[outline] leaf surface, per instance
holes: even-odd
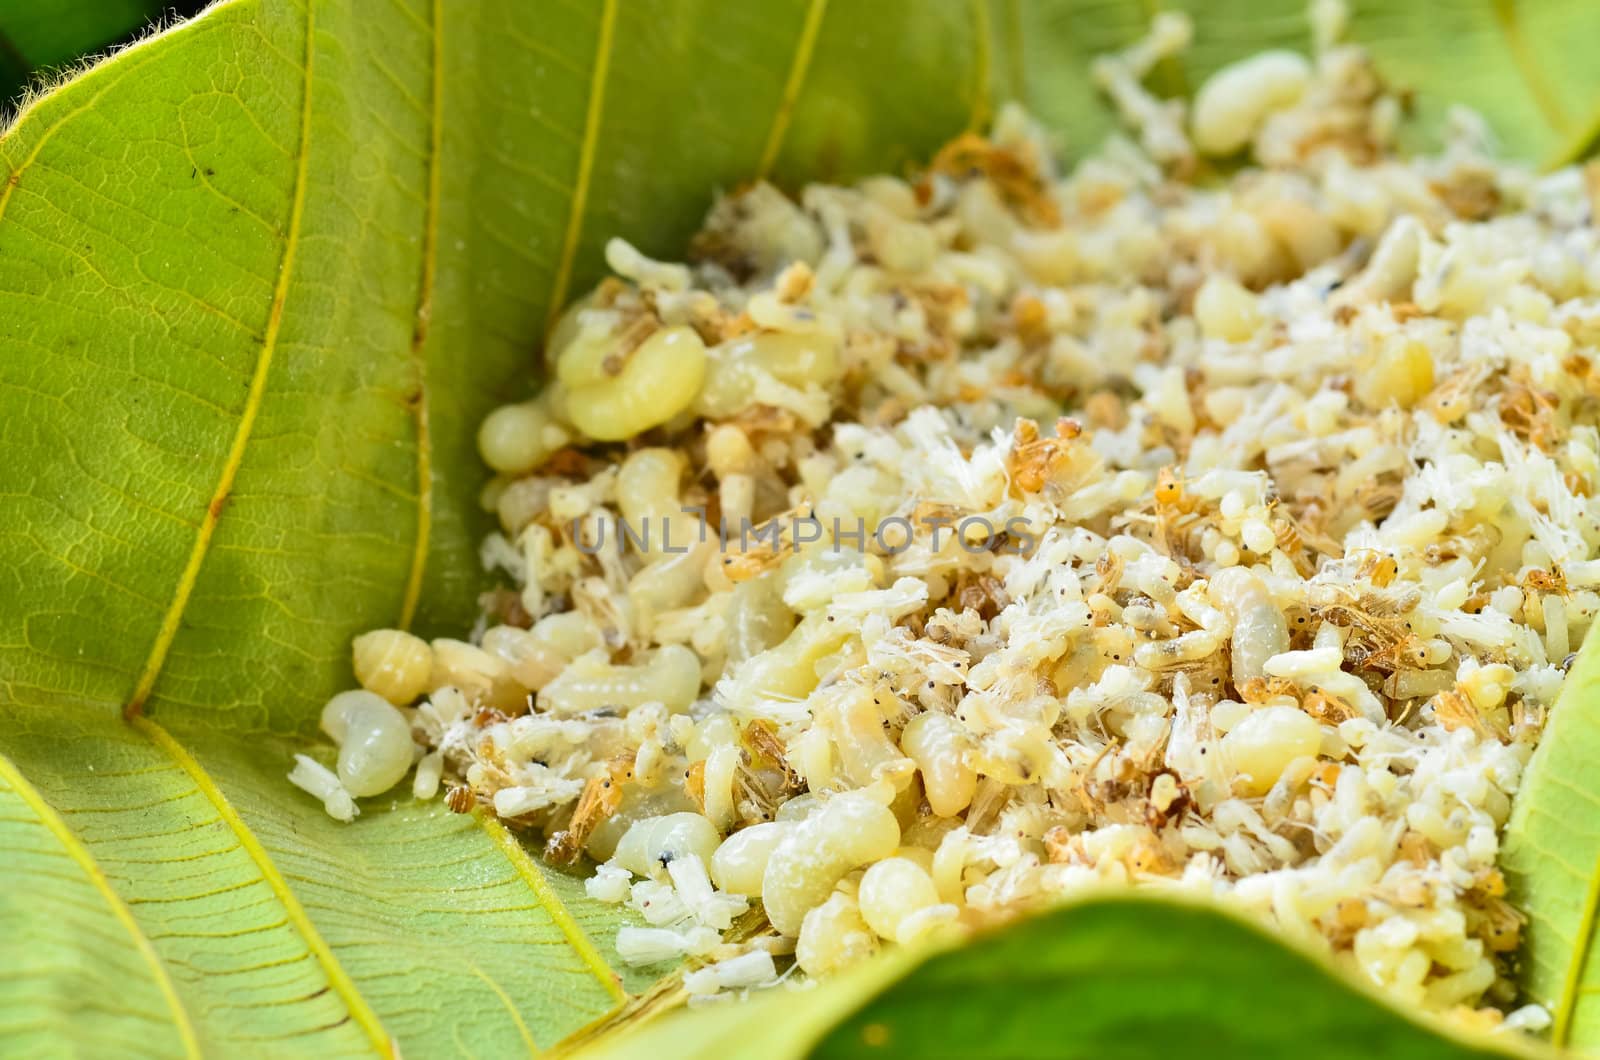
[[[902,952],[875,961],[808,994],[768,996],[739,1007],[717,1006],[670,1017],[601,1042],[579,1054],[587,1060],[641,1060],[665,1055],[763,1059],[910,1056],[1060,1057],[1105,1060],[1175,1055],[1199,1057],[1302,1057],[1306,1060],[1462,1060],[1508,1056],[1488,1042],[1456,1038],[1402,1016],[1321,963],[1220,909],[1173,899],[1101,893],[1039,916],[1021,920],[955,950]]]
[[[1502,859],[1516,905],[1527,914],[1525,980],[1529,994],[1553,1012],[1553,1043],[1587,1053],[1600,1050],[1600,955],[1595,944],[1600,928],[1600,740],[1600,641],[1591,633],[1574,662],[1523,781],[1504,840]]]
[[[535,350],[553,309],[598,278],[605,238],[622,233],[650,253],[676,252],[717,190],[766,174],[786,185],[906,166],[1012,97],[1026,101],[1081,155],[1111,126],[1086,73],[1091,54],[1133,41],[1151,12],[1146,3],[982,0],[733,3],[720,0],[481,1],[231,0],[90,70],[30,107],[0,141],[0,851],[0,930],[24,943],[0,984],[0,1021],[30,1052],[235,1053],[510,1053],[551,1044],[647,986],[662,969],[619,975],[608,965],[617,918],[492,825],[401,796],[373,801],[355,825],[341,828],[282,779],[328,694],[349,684],[349,636],[380,624],[455,633],[471,624],[484,583],[475,548],[490,523],[477,504],[476,424],[490,407],[533,390]],[[1560,1],[1513,14],[1489,3],[1449,13],[1470,52],[1439,38],[1421,8],[1359,5],[1353,29],[1435,117],[1458,91],[1483,104],[1510,146],[1534,159],[1579,145],[1600,90],[1581,43],[1598,17],[1589,5]],[[1265,45],[1305,43],[1299,16],[1278,5],[1231,0],[1204,8],[1194,52],[1163,75],[1178,92],[1224,61]],[[1549,45],[1544,87],[1520,58],[1533,40]]]

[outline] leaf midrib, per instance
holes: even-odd
[[[1552,1044],[1564,1048],[1568,1045],[1579,999],[1587,992],[1583,984],[1584,971],[1594,944],[1594,936],[1600,911],[1600,859],[1589,875],[1577,931],[1556,1009],[1551,1036]]]
[[[187,774],[237,839],[297,931],[302,937],[352,1019],[359,1025],[381,1055],[396,1056],[398,1051],[379,1019],[316,927],[259,839],[243,820],[217,784],[193,755],[159,725],[147,717],[136,716],[127,720],[131,726],[164,753]]]
[[[756,171],[757,179],[765,179],[771,173],[786,137],[793,110],[805,83],[815,46],[827,10],[827,0],[809,0],[808,6],[780,99]]]
[[[516,837],[497,819],[479,810],[473,813],[480,826],[505,856],[519,876],[533,893],[536,900],[549,916],[585,967],[599,982],[615,1003],[622,1004],[628,999],[619,978],[559,897],[550,886],[543,872]]]
[[[315,3],[305,4],[305,43],[298,157],[286,236],[267,324],[237,430],[183,570],[142,671],[124,707],[124,716],[133,719],[142,713],[174,641],[246,451],[264,397],[279,336],[301,232],[308,179],[315,57]]]
[[[993,32],[987,0],[970,0],[969,5],[974,25],[974,91],[968,119],[969,131],[979,132],[986,126],[992,116],[993,104],[992,94]]]
[[[1570,128],[1570,121],[1554,92],[1530,53],[1527,42],[1522,32],[1516,0],[1493,0],[1491,7],[1495,21],[1518,74],[1545,122],[1559,136],[1565,136]]]
[[[429,414],[429,383],[426,354],[437,268],[437,248],[442,177],[443,37],[443,0],[432,0],[430,7],[430,95],[427,189],[421,251],[422,260],[410,353],[418,387],[410,403],[415,421],[417,478],[417,521],[411,564],[403,599],[399,628],[410,628],[420,597],[430,547],[433,491],[432,442]]]
[[[615,31],[617,0],[603,0],[585,119],[585,125],[564,240],[546,314],[546,332],[553,326],[566,301],[582,232],[605,102],[606,87]]]

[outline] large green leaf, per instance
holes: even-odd
[[[415,1056],[551,1044],[651,980],[605,967],[617,919],[491,824],[399,797],[373,804],[353,827],[337,826],[281,779],[327,694],[348,683],[347,639],[362,628],[399,622],[432,632],[464,628],[481,587],[474,426],[488,407],[533,388],[532,355],[552,310],[595,278],[603,238],[617,232],[656,252],[682,245],[714,190],[767,172],[786,184],[907,164],[1012,96],[1027,100],[1080,152],[1110,126],[1086,78],[1087,56],[1137,36],[1151,5],[1128,2],[611,0],[550,2],[232,0],[89,71],[28,109],[0,145],[0,787],[0,928],[15,947],[0,982],[0,1033],[21,1052],[372,1052],[397,1041]],[[1485,105],[1514,149],[1535,159],[1582,142],[1600,75],[1583,57],[1600,15],[1576,0],[1523,9],[1485,3],[1440,14],[1471,48],[1457,46],[1422,9],[1372,2],[1354,26],[1434,116],[1458,91]],[[1194,53],[1171,74],[1175,90],[1257,46],[1305,40],[1297,4],[1206,4]],[[1549,63],[1525,61],[1548,33]]]
[[[1530,995],[1551,1009],[1555,1022],[1551,1032],[1554,1043],[1581,1051],[1600,1050],[1600,953],[1594,943],[1600,931],[1600,637],[1591,632],[1572,667],[1523,783],[1506,834],[1502,858],[1517,904],[1528,914],[1526,980]]]
[[[0,766],[0,832],[9,855],[0,913],[8,931],[6,987],[0,990],[0,1027],[15,1055],[45,1055],[72,1046],[92,1055],[246,1054],[271,1048],[323,1056],[388,1052],[391,1038],[422,1057],[472,1050],[506,1056],[549,1043],[616,1003],[622,992],[590,940],[616,927],[592,905],[567,914],[560,903],[582,890],[571,880],[541,871],[500,828],[407,799],[370,806],[354,826],[340,828],[312,802],[283,795],[284,743],[195,732],[182,742],[149,720],[126,725],[104,714],[78,713],[20,717]]]
[[[1209,906],[1134,895],[1099,895],[1011,925],[958,949],[901,952],[828,983],[809,996],[773,995],[739,1008],[693,1012],[601,1038],[582,1054],[587,1060],[647,1060],[654,1057],[714,1056],[728,1060],[889,1056],[1075,1058],[1109,1060],[1168,1056],[1297,1057],[1319,1060],[1461,1060],[1507,1057],[1511,1047],[1452,1037],[1389,1009],[1352,982],[1254,926]]]

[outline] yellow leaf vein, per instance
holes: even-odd
[[[615,1001],[622,1002],[627,996],[617,976],[547,881],[542,871],[518,840],[498,820],[478,810],[475,815],[482,828],[499,847],[532,891],[536,898],[582,962]]]
[[[540,1049],[512,999],[501,986],[475,963],[469,962],[471,969],[476,976],[483,981],[502,1004],[516,1028],[529,1056],[538,1056]]]
[[[974,89],[968,124],[970,129],[976,131],[982,129],[989,121],[992,109],[991,86],[992,68],[993,34],[987,0],[970,0],[974,31],[973,64]]]
[[[306,5],[304,72],[296,177],[285,242],[265,332],[236,432],[209,504],[201,520],[190,553],[142,671],[123,711],[130,718],[142,713],[173,642],[239,470],[265,395],[298,247],[306,195],[310,140],[315,42],[315,4]]]
[[[198,760],[163,728],[147,717],[133,717],[129,724],[173,760],[190,777],[250,858],[323,971],[335,993],[340,997],[354,1022],[362,1029],[382,1056],[398,1056],[397,1049],[374,1012],[314,924],[264,846]]]
[[[1568,1044],[1581,990],[1600,910],[1600,862],[1590,872],[1575,938],[1564,977],[1561,993],[1557,1001],[1551,1040],[1555,1046],[1564,1047]]]
[[[580,243],[604,110],[606,86],[615,28],[617,0],[604,0],[601,12],[583,136],[564,242],[551,293],[546,326],[552,325],[565,304]]]
[[[426,344],[430,327],[436,271],[441,179],[443,68],[442,35],[443,0],[433,0],[431,16],[431,73],[427,192],[421,252],[422,262],[410,353],[416,377],[416,390],[410,402],[415,422],[417,478],[417,521],[413,555],[402,604],[400,628],[410,627],[420,596],[430,545],[433,493],[432,446],[429,412]]]
[[[807,75],[816,43],[827,8],[827,0],[810,0],[792,60],[781,99],[775,113],[757,170],[757,176],[763,178],[769,175],[775,165],[790,124],[793,112]]]
[[[117,921],[126,929],[139,953],[151,970],[157,986],[172,1013],[175,1026],[187,1056],[199,1058],[202,1054],[192,1021],[179,996],[168,971],[150,940],[139,925],[127,904],[116,891],[89,849],[74,833],[55,809],[7,757],[0,755],[0,779],[11,787],[84,872],[95,889],[103,897]]]
[[[1523,32],[1515,0],[1495,0],[1492,6],[1495,19],[1511,58],[1541,115],[1553,131],[1559,135],[1568,131],[1569,120],[1555,93],[1543,74],[1541,65],[1533,53]]]

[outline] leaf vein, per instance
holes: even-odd
[[[159,989],[172,1013],[177,1032],[189,1057],[201,1057],[201,1053],[193,1024],[177,993],[175,985],[153,944],[141,928],[128,905],[118,894],[86,845],[67,825],[65,821],[8,757],[0,754],[0,777],[33,811],[44,826],[59,842],[66,852],[82,869],[94,887],[104,898],[114,916],[126,929],[134,944],[149,967]]]
[[[224,823],[232,830],[326,975],[330,984],[343,1001],[348,1012],[383,1056],[394,1056],[398,1052],[378,1018],[318,931],[264,846],[240,816],[209,774],[194,757],[164,729],[146,717],[136,716],[129,720],[131,725],[183,769],[211,803]]]
[[[581,961],[600,983],[603,989],[618,1003],[625,1001],[627,996],[617,976],[544,877],[543,872],[517,840],[500,822],[478,810],[474,815],[483,829],[503,852]]]
[[[1582,984],[1584,971],[1592,947],[1597,917],[1600,912],[1600,862],[1597,862],[1589,877],[1573,948],[1569,958],[1555,1015],[1551,1039],[1554,1046],[1563,1047],[1568,1045]]]
[[[1495,20],[1514,65],[1541,115],[1554,132],[1561,134],[1569,129],[1570,122],[1558,99],[1543,75],[1540,65],[1530,50],[1521,26],[1515,0],[1494,0],[1492,7]]]
[[[441,181],[443,65],[442,40],[443,0],[433,0],[431,7],[431,66],[427,190],[421,252],[422,260],[410,353],[416,377],[416,390],[409,403],[413,413],[416,434],[417,502],[416,532],[411,563],[404,594],[399,625],[403,630],[411,625],[420,595],[430,547],[433,493],[432,450],[429,410],[426,347],[430,324],[436,271]]]
[[[605,91],[615,28],[617,0],[604,0],[601,13],[584,130],[565,237],[547,312],[547,328],[553,325],[566,300],[583,227],[589,189],[592,179],[600,128],[604,112]]]
[[[305,47],[300,122],[300,139],[294,188],[283,252],[264,337],[235,436],[187,560],[144,667],[124,710],[125,717],[136,717],[143,709],[172,645],[240,466],[262,403],[282,321],[303,220],[309,166],[315,46],[315,4],[307,4],[305,20]]]
[[[973,39],[974,85],[973,96],[968,123],[969,128],[975,131],[987,124],[992,110],[992,68],[993,34],[987,0],[969,0],[974,28]]]
[[[540,1049],[512,999],[501,986],[475,963],[469,961],[469,967],[489,988],[502,1004],[519,1033],[529,1056],[539,1055]]]
[[[784,89],[774,116],[757,170],[757,176],[762,179],[769,174],[775,164],[788,130],[793,112],[810,66],[817,38],[826,13],[827,0],[810,0],[788,73]]]

